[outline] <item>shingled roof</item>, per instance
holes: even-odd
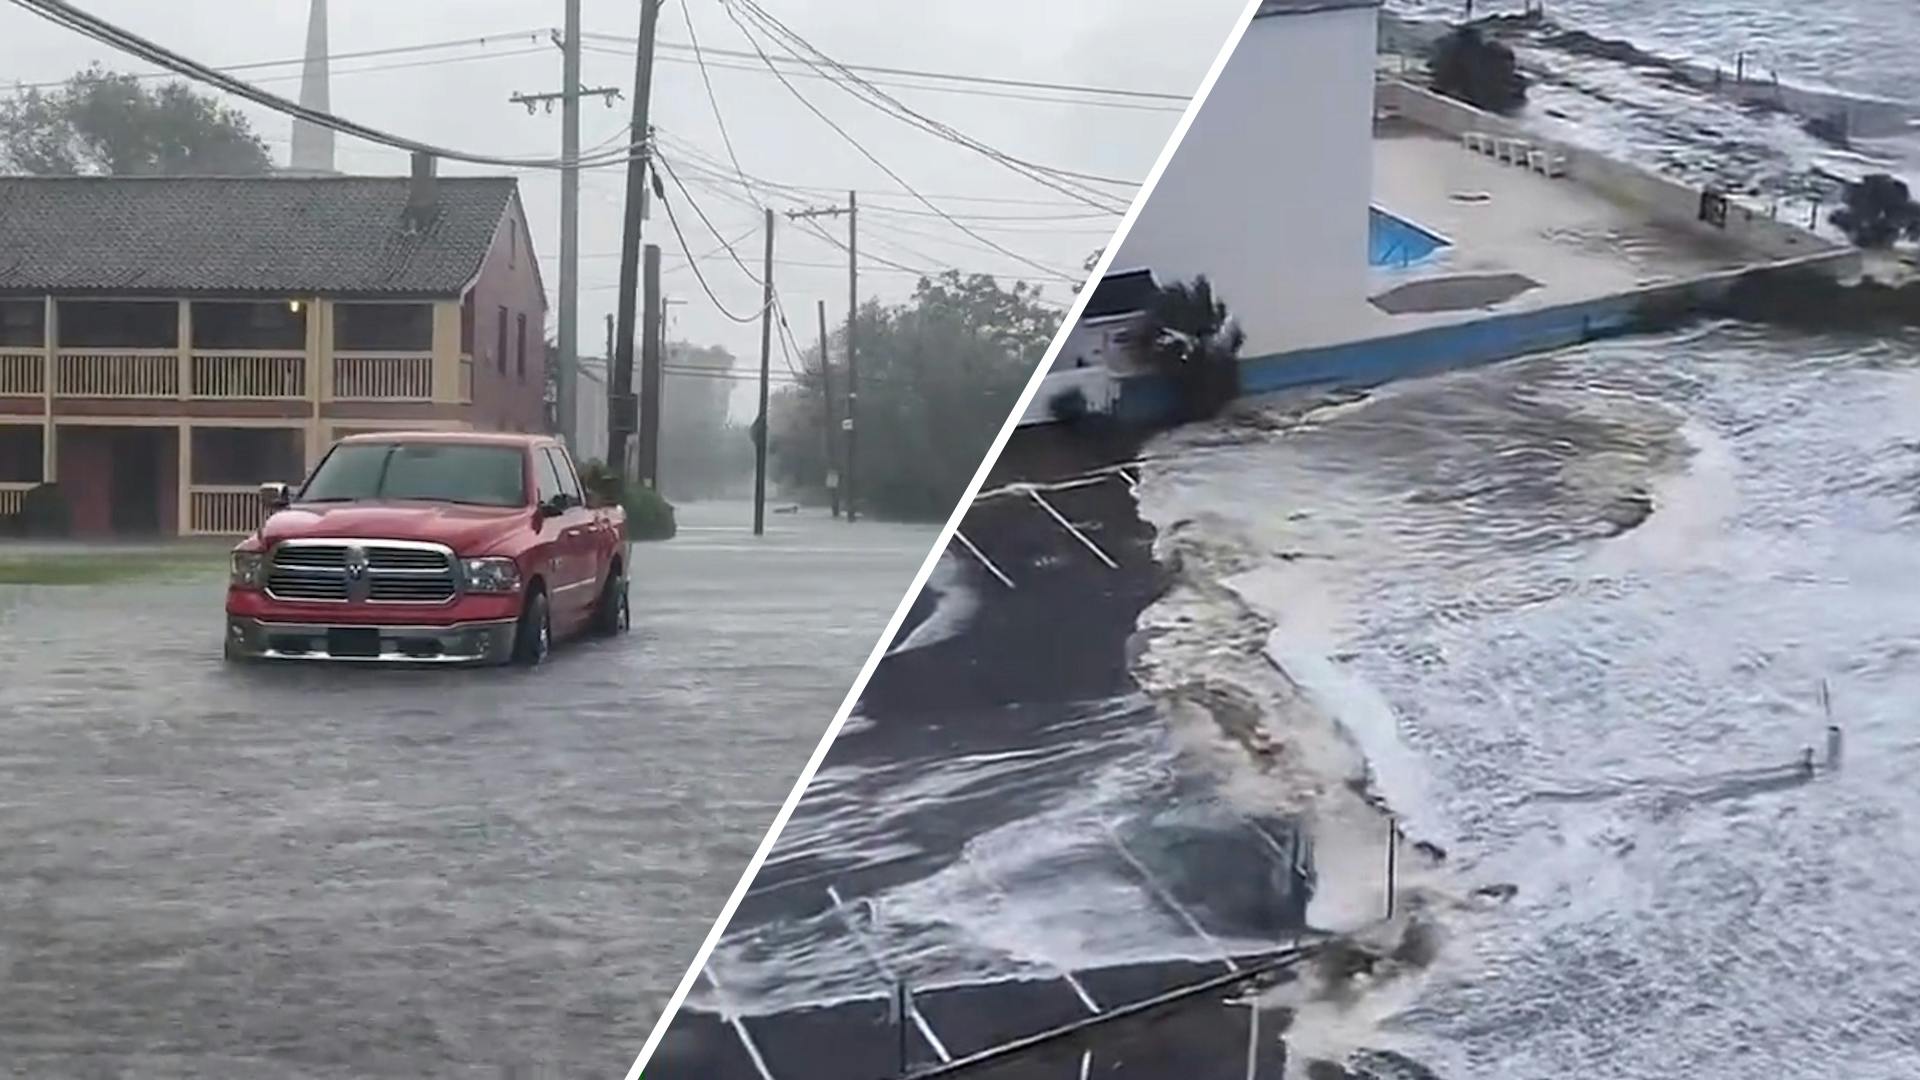
[[[409,180],[403,177],[200,177],[48,178],[0,177],[0,293],[269,294],[416,297],[457,297],[478,272],[506,211],[518,198],[513,178],[440,177],[435,182],[433,209],[411,230],[406,215]]]

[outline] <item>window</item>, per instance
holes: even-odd
[[[525,382],[527,371],[526,356],[527,334],[527,323],[525,314],[517,314],[516,319],[516,368],[518,378],[521,382]]]
[[[584,498],[575,469],[564,450],[556,447],[549,447],[545,451],[558,478],[561,490],[577,505],[584,505]]]
[[[43,300],[0,300],[0,346],[39,349],[45,346],[44,329],[45,306]]]
[[[432,305],[421,303],[341,303],[334,306],[334,349],[346,352],[430,352],[433,346]]]
[[[506,307],[500,306],[497,310],[496,355],[496,364],[498,372],[503,375],[507,372],[508,355],[507,351],[508,339],[508,312]]]
[[[444,444],[430,442],[348,443],[336,446],[314,473],[299,498],[308,502],[346,502],[384,500],[420,500],[503,507],[525,506],[525,459],[519,448],[508,446]]]
[[[0,483],[36,483],[42,480],[43,450],[42,438],[44,430],[38,425],[10,425],[0,425]]]
[[[509,269],[517,267],[517,260],[519,229],[516,221],[509,219],[508,224]]]
[[[173,301],[63,301],[58,301],[57,332],[61,347],[174,349],[179,345],[178,303]]]
[[[304,433],[298,430],[273,428],[225,428],[196,426],[192,430],[191,477],[194,484],[245,485],[267,482],[298,482],[305,473]]]
[[[193,302],[191,310],[191,337],[194,348],[224,350],[268,349],[279,350],[305,350],[307,304],[295,299],[270,302]]]
[[[536,452],[534,456],[534,467],[539,501],[541,505],[549,504],[558,496],[565,493],[558,474],[550,455]]]

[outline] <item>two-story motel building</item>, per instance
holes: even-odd
[[[432,161],[416,160],[412,178],[309,176],[189,178],[0,178],[0,516],[17,513],[28,489],[56,482],[77,535],[216,535],[248,531],[257,520],[259,483],[299,480],[336,437],[359,431],[401,428],[545,431],[545,297],[514,179],[435,177]]]

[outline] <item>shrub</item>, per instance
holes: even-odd
[[[63,538],[71,533],[71,512],[65,497],[56,484],[47,483],[28,490],[24,495],[16,529],[21,535],[32,538]]]
[[[1063,424],[1075,424],[1085,419],[1089,411],[1089,404],[1083,391],[1077,386],[1068,388],[1052,395],[1048,402],[1048,409],[1053,420]]]
[[[605,463],[595,460],[580,462],[578,470],[583,488],[600,504],[620,504],[625,512],[629,539],[640,541],[671,539],[677,531],[674,507],[656,490],[626,483],[620,475]]]
[[[1216,417],[1240,392],[1238,353],[1246,337],[1229,314],[1225,304],[1216,298],[1204,274],[1189,284],[1176,282],[1161,288],[1148,315],[1148,342],[1155,369],[1172,377],[1178,386],[1183,421]]]
[[[634,540],[645,541],[672,539],[677,530],[674,507],[655,489],[635,486],[627,492],[622,502],[626,515],[626,525],[629,537]]]
[[[1908,186],[1902,181],[1888,174],[1874,174],[1847,185],[1844,206],[1834,211],[1830,220],[1860,248],[1889,248],[1898,239],[1920,240],[1920,205],[1912,199]]]
[[[1504,44],[1486,39],[1475,27],[1465,26],[1455,30],[1436,41],[1431,58],[1432,86],[1438,92],[1494,113],[1511,114],[1524,106],[1527,92],[1526,80],[1519,71],[1514,53]]]

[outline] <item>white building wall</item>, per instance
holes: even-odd
[[[608,451],[609,438],[607,426],[607,388],[604,368],[583,363],[577,370],[575,409],[576,414],[574,455],[579,461],[596,460],[604,462]]]
[[[1313,5],[1295,0],[1292,10],[1255,17],[1124,243],[1114,264],[1149,267],[1165,285],[1205,273],[1246,332],[1245,358],[1281,351],[1330,326],[1325,312],[1351,311],[1353,301],[1366,294],[1375,54],[1378,10],[1370,6]]]

